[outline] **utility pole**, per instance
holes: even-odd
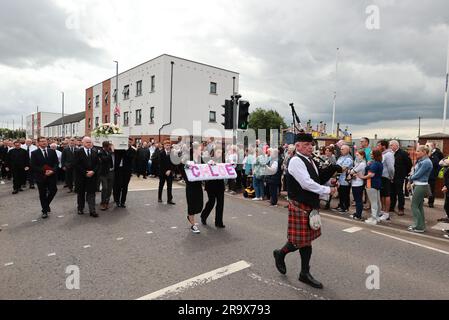
[[[419,121],[418,134],[418,140],[420,138],[421,126],[421,117],[419,117]]]
[[[332,123],[332,136],[334,133],[335,118],[336,108],[337,90],[337,82],[338,64],[338,58],[339,48],[337,48],[336,57],[336,64],[335,83],[335,88],[333,104]],[[338,132],[336,134],[338,137]]]
[[[114,119],[115,123],[113,124],[117,125],[119,124],[118,117],[121,116],[117,113],[118,111],[118,72],[119,68],[118,61],[114,61],[116,64],[116,91],[115,100],[116,104],[114,112]]]
[[[66,137],[65,136],[64,120],[64,92],[62,92],[62,119],[61,117],[62,121],[62,138]]]

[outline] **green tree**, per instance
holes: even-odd
[[[287,128],[284,119],[277,111],[273,110],[267,110],[260,108],[258,108],[250,114],[249,119],[249,128],[255,130],[257,137],[259,129],[264,129],[268,130],[267,133],[267,139],[269,142],[270,136],[270,129],[278,129],[278,130]]]

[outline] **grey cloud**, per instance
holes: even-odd
[[[74,30],[69,30],[66,25],[67,14],[49,0],[6,0],[1,3],[0,18],[0,64],[21,68],[26,67],[42,67],[51,64],[60,59],[76,59],[100,64],[106,53],[101,49],[93,48]]]

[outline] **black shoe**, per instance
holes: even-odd
[[[51,208],[49,206],[47,209],[48,214],[49,213],[51,213]]]
[[[35,186],[34,185],[30,185],[30,189],[35,189]]]
[[[120,203],[118,202],[114,202],[116,203],[116,207],[120,207]]]
[[[42,218],[45,219],[49,218],[48,217],[48,213],[44,212],[42,214]]]
[[[25,191],[21,188],[17,190],[20,192],[22,192]]]
[[[95,212],[91,212],[90,215],[91,216],[95,218],[98,218],[100,216]]]
[[[158,199],[158,203],[162,203],[163,201],[160,199]]]
[[[273,255],[275,260],[275,264],[277,269],[280,273],[285,275],[287,271],[286,269],[285,260],[284,262],[285,255],[282,254],[281,250],[277,250],[279,249],[273,251]]]
[[[16,194],[20,191],[16,190],[15,190],[11,193],[14,194]]]
[[[309,285],[315,288],[322,289],[323,287],[323,286],[320,282],[313,278],[311,274],[309,273],[303,273],[301,272],[298,280]]]
[[[84,213],[84,211],[82,210],[78,210],[78,215],[83,215]]]
[[[168,201],[170,202],[167,202],[167,204],[174,205],[176,204],[172,201]]]
[[[124,208],[126,208],[126,206],[123,202],[123,204],[120,204],[119,207]]]
[[[201,218],[201,222],[203,225],[207,225],[207,223],[206,218],[205,220],[202,216]]]
[[[428,208],[434,208],[434,205],[432,204],[427,205],[430,207]]]
[[[215,224],[215,227],[220,229],[224,229],[225,227],[225,225],[223,224]]]

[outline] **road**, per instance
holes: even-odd
[[[449,299],[449,245],[446,241],[364,224],[323,214],[323,236],[313,243],[311,273],[325,285],[323,290],[313,289],[297,280],[300,266],[299,253],[287,255],[287,275],[280,275],[274,267],[272,251],[286,243],[287,210],[283,208],[269,208],[265,202],[257,203],[226,195],[224,221],[227,229],[218,230],[214,227],[213,212],[206,227],[200,226],[201,234],[195,235],[189,231],[186,215],[186,201],[182,187],[174,191],[175,207],[157,203],[157,190],[130,191],[126,209],[113,208],[96,219],[76,214],[75,206],[76,198],[60,187],[52,206],[52,212],[48,220],[41,220],[37,190],[28,190],[16,196],[11,195],[10,184],[0,185],[0,236],[0,299],[175,299],[209,300],[214,299],[274,300],[359,299]],[[78,266],[80,274],[80,289],[70,290],[66,287],[67,266]],[[371,290],[365,285],[369,276],[366,272],[369,266],[378,266],[380,288]]]

